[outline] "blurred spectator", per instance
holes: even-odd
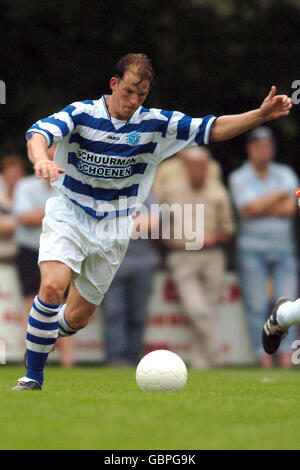
[[[157,173],[154,182],[152,190],[159,197],[160,188],[163,188],[164,184],[174,178],[180,177],[185,170],[185,166],[183,161],[177,153],[175,156],[164,161],[159,165]],[[216,160],[212,158],[212,154],[208,153],[208,165],[207,176],[212,177],[221,181],[222,179],[222,173],[220,165]]]
[[[49,179],[42,178],[38,179],[33,175],[25,177],[19,181],[15,188],[14,195],[14,214],[17,220],[17,226],[14,239],[17,246],[16,264],[21,284],[27,314],[30,312],[33,301],[39,290],[40,284],[40,273],[38,265],[38,258],[39,242],[42,229],[42,223],[45,205],[48,199],[57,195],[56,191],[51,185]],[[62,355],[62,364],[70,367],[73,363],[73,358],[71,346],[71,338],[65,338],[57,343]],[[54,154],[55,146],[52,146],[48,151],[50,155]],[[27,326],[27,315],[24,319],[24,327]]]
[[[224,279],[225,257],[223,245],[231,241],[234,227],[231,204],[226,189],[220,180],[220,173],[209,169],[218,167],[212,163],[211,155],[207,148],[195,147],[180,152],[176,158],[180,159],[181,171],[171,173],[168,179],[166,174],[162,186],[156,182],[154,187],[162,203],[166,203],[169,207],[176,204],[182,208],[183,218],[173,217],[171,221],[171,238],[165,242],[169,250],[167,254],[166,262],[182,303],[183,310],[190,320],[194,335],[192,347],[191,366],[195,368],[207,367],[219,363],[221,350],[218,320],[216,305],[218,301],[222,284]],[[189,226],[198,235],[203,233],[204,239],[204,244],[202,248],[194,249],[186,249],[191,240],[186,235],[186,230],[180,240],[173,235],[180,233],[183,223],[185,228]],[[204,206],[204,227],[203,220],[196,220],[196,207],[199,203]],[[187,204],[192,210],[186,212]]]
[[[175,154],[174,156],[164,161],[159,165],[152,188],[153,192],[160,201],[160,192],[164,185],[170,183],[170,181],[181,177],[181,175],[186,173],[185,165],[183,159],[178,155],[180,154]],[[220,164],[212,157],[211,153],[207,149],[208,161],[208,165],[207,176],[222,181],[222,173]],[[161,260],[161,266],[166,269],[166,260],[167,246],[160,240],[158,240],[156,246],[159,251]],[[204,151],[206,147],[202,147]]]
[[[13,195],[15,186],[21,178],[23,178],[25,174],[25,165],[24,160],[20,155],[10,154],[4,156],[1,160],[0,165],[2,188],[0,192],[0,262],[5,263],[15,262],[16,250],[16,246],[13,239],[15,230],[17,225],[17,221],[12,212],[13,208]]]
[[[5,188],[5,183],[4,183],[2,175],[0,173],[0,192],[2,192]]]
[[[139,238],[130,240],[128,249],[122,263],[107,292],[101,305],[103,313],[103,328],[106,354],[105,363],[109,365],[123,365],[132,366],[137,364],[143,351],[144,332],[146,323],[148,302],[151,291],[154,273],[159,261],[157,254],[148,235],[151,229],[159,226],[159,216],[151,213],[151,204],[158,203],[151,192],[144,204],[147,209],[147,214],[143,213],[135,218],[135,228],[133,232],[141,234]]]
[[[299,183],[296,174],[289,166],[273,162],[276,149],[273,134],[269,128],[262,126],[249,133],[246,148],[248,159],[240,168],[232,172],[229,179],[231,194],[239,215],[239,231],[237,241],[237,261],[242,292],[253,344],[257,358],[262,367],[273,367],[273,357],[264,354],[261,344],[261,333],[265,320],[269,313],[270,296],[268,295],[267,280],[272,280],[273,294],[274,299],[284,295],[293,300],[297,297],[298,289],[298,269],[295,248],[293,220],[296,210],[296,198],[293,194]],[[283,367],[291,366],[291,344],[295,338],[296,330],[291,327],[288,339],[282,342],[279,364]]]

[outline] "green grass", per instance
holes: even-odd
[[[10,392],[17,378],[25,374],[23,368],[4,365],[0,367],[0,449],[108,449],[113,450],[132,449],[156,450],[233,449],[300,449],[300,374],[298,369],[290,370],[225,369],[205,371],[189,370],[188,382],[184,390],[178,393],[141,392],[136,386],[134,369],[115,369],[91,367],[78,367],[68,370],[53,366],[46,369],[46,382],[42,392]]]

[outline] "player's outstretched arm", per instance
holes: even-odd
[[[268,121],[276,119],[280,117],[288,115],[292,106],[291,98],[285,95],[276,95],[276,87],[272,86],[269,94],[264,100],[259,108],[242,114],[234,115],[226,115],[218,117],[213,124],[212,128],[210,141],[215,142],[227,140],[247,131]]]
[[[50,181],[55,181],[60,173],[64,173],[63,169],[58,168],[56,162],[52,160],[49,156],[47,152],[47,145],[46,138],[41,134],[33,132],[27,143],[28,155],[29,160],[32,162],[34,169],[35,174],[37,178],[43,177],[46,178],[50,178]]]

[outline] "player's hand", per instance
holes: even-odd
[[[36,160],[34,164],[34,171],[37,178],[50,178],[50,181],[54,181],[57,179],[58,175],[64,173],[65,171],[64,169],[58,168],[56,162],[48,159],[41,158]]]
[[[292,102],[290,98],[286,95],[276,95],[276,87],[272,86],[270,91],[268,95],[263,102],[260,107],[260,111],[263,117],[266,121],[275,119],[284,116],[288,115],[292,106]]]

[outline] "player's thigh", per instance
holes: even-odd
[[[95,312],[98,306],[90,302],[84,297],[80,294],[74,282],[72,282],[69,291],[66,303],[65,317],[67,322],[71,324],[76,329],[82,328],[87,325],[91,317]]]

